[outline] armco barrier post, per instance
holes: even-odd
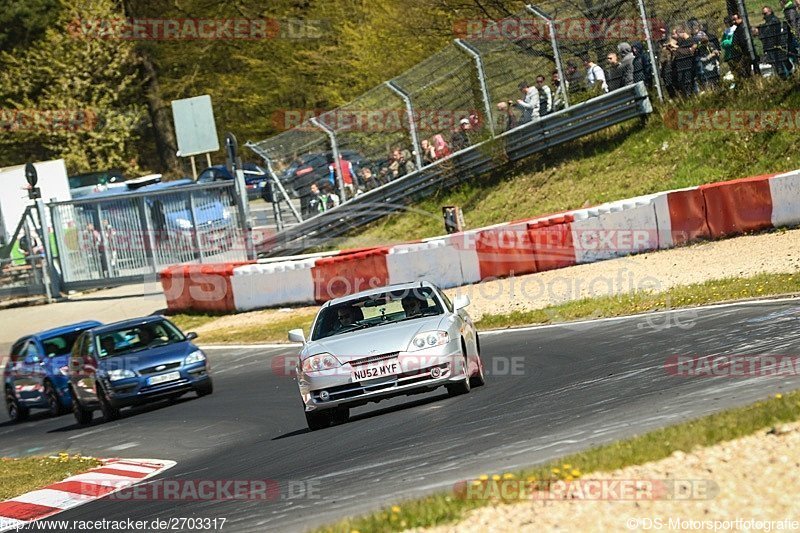
[[[462,49],[474,58],[475,62],[478,79],[480,86],[486,114],[486,119],[493,139],[495,136],[495,125],[493,115],[491,102],[488,89],[482,57],[478,51],[473,47],[460,39],[453,40],[457,46]]]
[[[414,149],[415,161],[418,169],[422,168],[423,164],[420,144],[416,127],[416,122],[414,119],[413,105],[409,95],[395,83],[392,81],[388,81],[384,83],[388,88],[396,94],[405,102],[407,117],[409,124],[409,131]]]
[[[564,103],[564,109],[569,108],[569,103],[567,86],[563,71],[560,54],[560,50],[558,44],[556,34],[556,28],[552,18],[546,13],[535,6],[529,4],[525,6],[528,11],[541,18],[547,23],[550,36],[551,46],[553,50],[554,60],[560,81],[559,86]]]
[[[346,200],[342,173],[341,164],[335,132],[330,128],[319,121],[314,117],[309,120],[310,122],[319,128],[329,136],[334,160],[334,168],[336,169],[337,181],[340,194],[340,200],[343,204]]]

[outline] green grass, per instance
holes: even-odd
[[[742,131],[679,131],[670,127],[665,119],[678,110],[704,109],[708,110],[793,109],[800,107],[800,92],[796,91],[797,79],[758,78],[733,90],[724,89],[685,101],[668,102],[658,106],[644,127],[636,119],[530,158],[491,174],[474,178],[457,187],[440,190],[430,197],[410,206],[407,212],[388,216],[332,244],[335,249],[390,243],[440,235],[444,233],[441,211],[442,205],[458,205],[462,207],[467,227],[472,228],[551,213],[664,190],[766,173],[800,168],[800,151],[796,150],[796,134],[791,131],[753,133]]]
[[[62,480],[68,477],[82,473],[101,464],[96,458],[84,457],[79,454],[71,456],[63,452],[60,456],[46,457],[4,458],[0,459],[0,501],[8,499]]]
[[[226,327],[211,331],[205,331],[199,334],[199,341],[205,343],[248,343],[271,342],[287,342],[287,333],[290,329],[303,328],[307,335],[316,311],[309,311],[300,313],[293,313],[290,317],[277,319],[273,318],[267,319],[260,324],[237,327]],[[190,331],[218,319],[220,315],[196,314],[178,314],[170,317],[183,331]]]
[[[519,472],[498,473],[484,481],[472,480],[488,488],[481,494],[490,494],[494,476],[512,477],[542,487],[549,481],[582,477],[592,472],[609,471],[631,465],[637,465],[666,458],[676,451],[689,452],[697,446],[709,446],[752,434],[756,431],[800,419],[800,390],[761,401],[749,406],[733,409],[602,446],[566,456],[558,460]],[[363,533],[401,531],[407,528],[433,526],[463,519],[468,510],[488,505],[505,503],[498,499],[463,497],[463,493],[453,490],[414,500],[404,501],[370,515],[344,520],[317,531],[336,533],[356,531]]]
[[[582,299],[531,311],[516,311],[506,314],[484,314],[476,324],[479,329],[494,329],[506,327],[563,322],[580,319],[622,316],[653,311],[688,307],[748,298],[800,293],[800,273],[793,274],[761,274],[750,277],[734,277],[675,287],[662,292],[641,291],[614,296]]]

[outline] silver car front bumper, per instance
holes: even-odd
[[[340,406],[352,407],[401,395],[423,392],[463,380],[466,372],[460,342],[452,343],[441,347],[447,353],[436,353],[425,350],[411,353],[399,352],[398,357],[401,372],[397,374],[363,381],[355,381],[351,374],[353,368],[348,364],[329,370],[298,374],[298,382],[301,395],[306,411],[334,408]],[[323,391],[327,392],[328,400],[321,400],[320,395]]]

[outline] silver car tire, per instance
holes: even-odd
[[[462,340],[462,355],[464,362],[464,380],[455,384],[446,386],[448,392],[451,397],[469,393],[471,389],[468,360],[466,349]]]

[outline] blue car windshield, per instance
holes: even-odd
[[[157,321],[127,327],[101,333],[96,336],[96,351],[100,358],[127,354],[166,345],[186,341],[185,336],[173,325],[167,321]]]
[[[344,333],[429,316],[441,315],[444,311],[441,301],[431,287],[415,287],[407,289],[388,291],[350,300],[324,308],[316,319],[310,340],[317,340]]]
[[[78,331],[47,338],[41,340],[44,350],[44,352],[49,358],[63,356],[69,354],[75,342],[82,332],[83,331]]]

